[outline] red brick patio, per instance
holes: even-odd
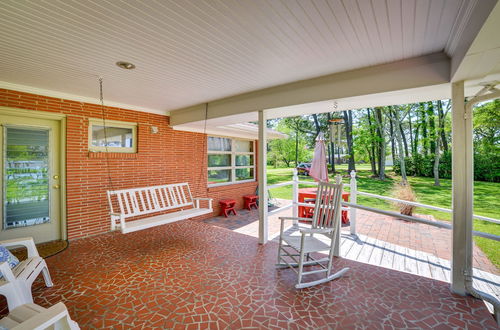
[[[66,304],[72,317],[85,329],[174,328],[178,329],[225,328],[231,329],[247,327],[260,328],[377,328],[454,328],[496,329],[496,324],[483,303],[471,297],[462,297],[451,294],[447,283],[345,259],[336,259],[335,267],[351,267],[347,277],[318,286],[299,291],[294,288],[295,274],[291,269],[275,270],[277,246],[273,241],[261,247],[255,238],[197,221],[188,220],[129,234],[110,233],[71,242],[69,248],[47,260],[55,285],[52,289],[43,287],[40,282],[35,283],[35,302],[47,307],[61,300]],[[5,303],[1,302],[2,309],[5,314]]]

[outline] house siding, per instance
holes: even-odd
[[[69,239],[75,239],[110,231],[109,210],[105,191],[112,189],[122,189],[172,183],[188,182],[194,197],[214,197],[214,213],[197,218],[205,218],[217,215],[219,211],[218,199],[231,198],[236,199],[239,210],[243,205],[242,195],[254,194],[258,182],[243,183],[211,188],[207,188],[207,163],[206,134],[173,130],[169,125],[169,117],[167,116],[113,107],[104,107],[105,119],[137,123],[137,153],[132,154],[118,153],[94,153],[88,151],[88,134],[89,118],[103,118],[103,112],[100,105],[55,98],[4,89],[0,89],[0,106],[66,114],[66,190],[67,234]],[[160,131],[156,134],[151,133],[151,126],[156,126]]]

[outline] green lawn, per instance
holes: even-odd
[[[446,208],[451,208],[451,180],[442,179],[439,187],[433,186],[434,178],[414,177],[409,177],[408,180],[416,193],[418,202],[430,205]],[[496,183],[476,181],[474,187],[474,214],[500,219],[500,184]],[[358,190],[385,196],[391,196],[391,192],[394,182],[400,181],[400,177],[396,176],[392,170],[388,169],[388,178],[384,181],[372,178],[369,164],[357,165]],[[476,243],[496,266],[500,268],[500,242],[482,238],[475,237]],[[275,169],[268,166],[268,185],[292,180],[292,169],[288,168]],[[358,203],[368,206],[388,210],[396,210],[396,208],[388,202],[378,199],[358,195]],[[475,219],[474,230],[500,235],[500,225]],[[292,199],[292,186],[286,186],[269,190],[274,198]],[[417,207],[416,213],[433,215],[437,219],[451,222],[451,214]],[[348,166],[344,165],[336,168],[346,174]],[[300,176],[300,180],[307,181],[314,181],[306,176]],[[344,183],[348,183],[349,178],[344,178]]]

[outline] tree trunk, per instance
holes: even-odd
[[[348,171],[349,173],[354,170],[355,172],[355,163],[354,154],[353,143],[352,128],[353,124],[352,111],[343,111],[345,125],[346,133],[347,147],[349,156],[348,161]]]
[[[413,156],[415,152],[414,149],[413,133],[412,126],[412,121],[411,114],[412,108],[410,108],[409,113],[409,128],[410,144],[410,148],[412,155]]]
[[[405,157],[408,157],[409,155],[408,145],[406,137],[403,130],[402,124],[400,121],[399,126],[399,127],[402,137],[403,144],[405,153]]]
[[[427,117],[424,103],[420,103],[421,122],[422,134],[422,138],[423,154],[428,156],[429,152],[429,144],[427,132]]]
[[[298,135],[299,133],[297,129],[295,133],[296,133],[295,148],[295,165],[297,168],[298,164],[298,147],[299,135]]]
[[[393,120],[391,120],[389,121],[390,127],[390,137],[391,149],[391,153],[393,164],[397,163],[396,162],[396,155],[394,133]],[[389,111],[389,116],[392,117],[392,111]]]
[[[371,152],[369,153],[371,166],[373,176],[378,176],[377,167],[376,163],[377,164],[375,152],[374,139],[375,133],[373,129],[371,118],[371,113],[369,109],[367,109],[367,115],[369,127],[370,134],[372,138],[371,140],[370,147]]]
[[[316,130],[316,139],[317,137],[320,133],[321,131],[321,127],[318,120],[317,115],[318,114],[314,114],[312,115]]]
[[[416,155],[418,151],[419,137],[420,125],[417,121],[416,129],[415,127],[414,144],[414,148],[413,155]]]
[[[434,186],[440,186],[439,175],[439,171],[440,151],[440,138],[441,137],[437,136],[435,145],[434,158],[433,172],[434,176]]]
[[[334,137],[330,136],[330,141],[329,146],[330,152],[330,156],[329,160],[331,167],[332,174],[335,174],[334,154],[334,143],[332,142],[334,139]],[[327,115],[328,123],[330,124],[331,117],[331,113],[327,113]],[[331,130],[330,133],[331,135]]]
[[[429,131],[429,140],[430,152],[433,153],[436,149],[435,141],[436,141],[435,117],[434,110],[434,105],[432,101],[428,101],[427,111],[427,115]]]
[[[445,118],[446,114],[443,111],[443,106],[441,100],[437,100],[438,124],[438,130],[436,136],[434,165],[433,164],[434,184],[436,186],[440,186],[439,175],[439,167],[441,147],[441,142],[443,146],[443,150],[447,151],[448,146],[447,144],[446,137],[444,132],[445,122]]]
[[[443,110],[443,105],[441,100],[438,100],[437,103],[438,116],[438,120],[439,134],[441,138],[442,146],[443,151],[446,152],[448,151],[448,144],[446,136],[444,129],[445,125],[445,116]]]
[[[399,116],[399,109],[395,108],[393,114],[394,112],[394,116],[392,117],[394,121],[394,125],[396,128],[396,137],[398,145],[399,153],[400,167],[402,179],[402,183],[405,184],[407,183],[407,178],[405,164],[405,156],[403,150],[402,133]]]
[[[383,116],[382,111],[380,107],[375,107],[375,118],[377,126],[377,131],[379,138],[379,180],[385,180],[385,170],[386,144],[384,128]]]
[[[330,164],[331,160],[331,147],[329,142],[326,143],[327,159],[327,164]]]

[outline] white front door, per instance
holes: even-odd
[[[0,156],[1,171],[0,184],[1,208],[0,239],[7,239],[32,236],[37,243],[61,239],[61,230],[60,149],[60,121],[0,114],[0,123],[1,127],[0,142],[1,151]]]

